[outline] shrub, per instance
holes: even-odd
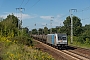
[[[90,43],[90,39],[88,38],[86,38],[85,44],[89,45]]]
[[[29,47],[22,45],[13,44],[11,45],[6,49],[6,47],[2,54],[1,57],[2,55],[3,60],[54,60],[51,55],[50,55],[47,53],[43,53],[42,51],[36,50],[31,47]]]
[[[12,38],[10,39],[10,37],[8,38],[8,37],[2,37],[0,38],[0,60],[55,60],[52,58],[52,56],[47,53],[44,53],[44,52],[32,48],[32,46],[29,46],[29,41],[30,43],[33,43],[30,41],[31,39],[30,38],[24,37],[21,38],[21,37],[15,37],[15,38]],[[26,44],[26,45],[23,45],[23,44]],[[14,39],[16,39],[15,41]],[[25,39],[25,41],[23,41]],[[27,47],[26,45],[28,45]],[[25,38],[23,39],[23,38]],[[10,40],[9,39],[10,39]],[[12,39],[13,39],[13,40]],[[20,39],[20,40],[19,40]],[[22,43],[22,44],[21,43]],[[31,44],[30,45],[31,45]]]
[[[33,46],[33,43],[31,38],[25,36],[21,36],[19,37],[15,37],[11,38],[11,41],[16,42],[14,43],[22,44],[30,46]]]

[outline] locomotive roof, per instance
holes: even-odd
[[[56,35],[54,34],[62,35],[66,35],[66,33],[57,33],[53,34],[46,34],[49,35]]]

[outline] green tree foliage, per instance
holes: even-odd
[[[65,30],[65,26],[62,26],[60,29],[60,33],[67,33]]]
[[[15,43],[20,44],[31,46],[33,46],[33,44],[32,39],[26,36],[17,36],[10,39],[13,43],[15,40]]]
[[[37,29],[33,29],[32,32],[32,34],[37,34],[37,32],[38,34]]]
[[[61,33],[61,26],[56,26],[56,31],[57,33]]]
[[[83,31],[84,30],[81,36],[83,36],[84,41],[86,44],[90,44],[90,23],[89,25],[85,25],[85,27],[83,27]]]
[[[71,24],[71,19],[69,15],[63,23],[64,25],[64,31],[69,35],[70,35],[70,31],[71,27],[70,28]]]
[[[44,33],[45,35],[48,34],[48,28],[46,27],[44,27]]]
[[[73,23],[74,35],[78,36],[79,35],[82,33],[82,24],[80,18],[79,18],[75,16],[73,16]]]
[[[0,34],[2,35],[0,37],[7,37],[8,38],[8,36],[11,41],[17,41],[18,43],[21,43],[25,45],[26,44],[26,45],[29,45],[32,44],[32,42],[31,39],[29,37],[31,37],[29,36],[29,29],[27,27],[23,28],[21,27],[21,23],[19,22],[19,19],[12,14],[12,15],[8,15],[6,19],[4,19],[0,22]],[[29,37],[28,36],[29,36]]]
[[[8,15],[6,19],[2,19],[4,20],[0,22],[0,26],[1,30],[0,28],[2,34],[4,35],[2,36],[7,36],[11,35],[12,31],[14,34],[14,36],[17,36],[18,26],[18,18],[16,17],[12,14],[13,15]]]
[[[14,36],[18,36],[21,35],[19,36],[23,35],[24,35],[24,36],[28,34],[29,29],[25,27],[26,28],[22,28],[21,25],[21,23],[19,19],[15,16],[12,14],[13,15],[8,15],[6,19],[0,19],[0,34],[3,36],[7,36],[5,37],[9,36],[14,37]],[[23,33],[22,31],[23,29]]]
[[[56,28],[52,28],[52,33],[57,33],[57,32]]]
[[[39,28],[38,32],[40,33],[38,34],[42,34],[43,30],[42,28]]]
[[[82,24],[81,21],[78,17],[74,16],[72,17],[73,19],[73,29],[74,35],[78,35],[81,34],[82,30],[81,26],[82,28]],[[64,25],[64,32],[65,30],[67,34],[70,35],[71,25],[71,19],[69,15],[63,23]]]
[[[23,29],[23,34],[24,36],[28,36],[29,34],[29,29],[26,27],[21,29]]]

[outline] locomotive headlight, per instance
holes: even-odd
[[[57,43],[60,44],[60,42]]]
[[[63,42],[61,39],[60,42]]]

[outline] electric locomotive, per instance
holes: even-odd
[[[60,47],[58,48],[66,47],[68,44],[67,35],[65,34],[60,33],[56,34],[49,34],[48,33],[46,42],[55,46]]]
[[[32,35],[34,38],[46,43],[54,46],[60,48],[69,46],[68,45],[67,35],[63,33],[54,33],[56,34],[52,34],[42,35]]]

